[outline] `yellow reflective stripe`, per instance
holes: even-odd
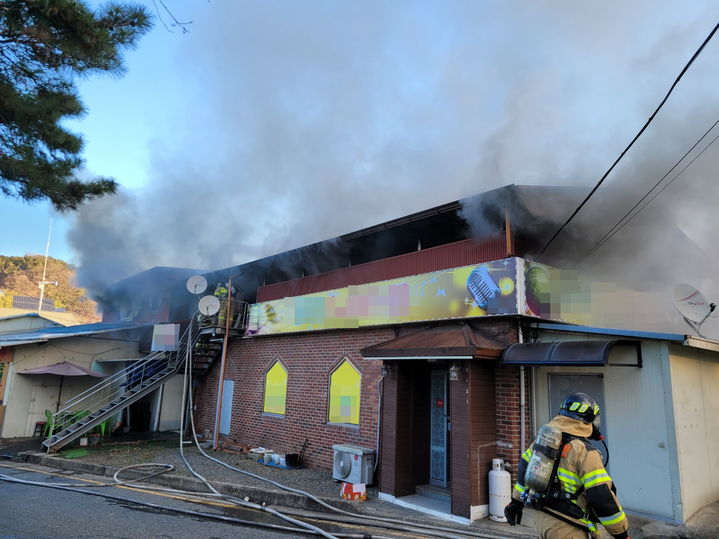
[[[560,482],[562,489],[572,494],[577,491],[578,484],[573,481],[568,480],[558,474],[557,476]]]
[[[606,470],[602,468],[588,473],[581,477],[581,481],[585,488],[589,488],[595,485],[612,481]]]
[[[601,474],[605,474],[607,473],[605,469],[601,468],[602,469],[597,469],[590,472],[581,477],[581,481],[583,482],[593,477]]]
[[[526,491],[526,487],[523,486],[518,483],[517,482],[514,486],[514,489],[521,493],[523,493]]]
[[[531,449],[527,449],[521,456],[524,461],[529,462],[532,454]]]
[[[608,474],[605,474],[601,476],[598,476],[589,481],[583,484],[586,489],[602,483],[606,483],[611,482],[611,479]]]
[[[578,520],[585,524],[590,531],[595,532],[597,531],[597,529],[595,525],[590,521],[586,519],[583,518]]]
[[[622,521],[625,517],[624,511],[619,511],[621,512],[615,514],[608,517],[599,517],[599,519],[604,526],[615,524]]]
[[[580,479],[578,475],[562,467],[558,467],[557,470],[559,477],[566,477],[566,482],[572,482],[577,484],[581,483]]]

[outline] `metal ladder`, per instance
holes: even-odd
[[[65,402],[62,408],[52,416],[51,436],[42,442],[48,452],[55,451],[73,441],[165,383],[184,363],[186,358],[198,336],[198,329],[191,323],[180,340],[180,344],[177,352],[155,352],[138,361],[109,377],[82,393]]]

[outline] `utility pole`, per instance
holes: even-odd
[[[57,286],[58,282],[56,281],[46,281],[46,274],[48,255],[51,237],[52,226],[53,222],[53,218],[51,216],[50,222],[47,241],[45,251],[44,265],[42,279],[38,284],[40,291],[40,296],[38,308],[38,313],[42,312],[42,306],[44,295],[45,285],[49,284],[53,284]]]

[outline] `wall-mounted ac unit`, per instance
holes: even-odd
[[[333,479],[353,484],[360,483],[371,485],[373,481],[373,474],[375,459],[375,454],[374,450],[351,445],[333,445],[334,454],[333,465]]]

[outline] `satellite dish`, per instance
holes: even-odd
[[[207,316],[211,316],[215,314],[219,311],[220,307],[220,300],[216,296],[208,295],[201,298],[198,303],[198,309],[200,313]]]
[[[186,286],[189,292],[193,294],[198,295],[204,292],[207,288],[207,281],[203,276],[199,275],[195,275],[190,277],[187,281]]]
[[[699,332],[700,326],[709,316],[714,310],[717,304],[708,302],[704,295],[692,286],[685,283],[681,283],[674,286],[673,297],[673,302],[675,307],[688,324],[692,327],[700,337],[704,337]]]

